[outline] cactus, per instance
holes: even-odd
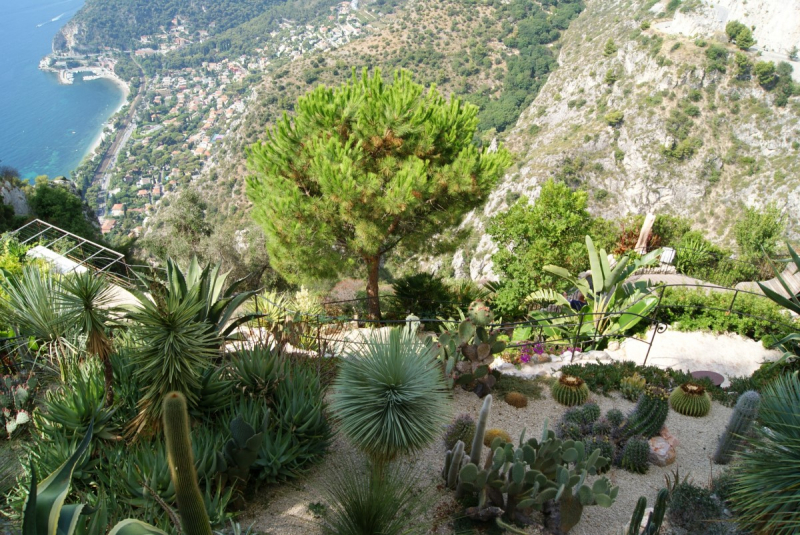
[[[649,467],[649,460],[648,460],[650,449],[648,440],[641,437],[632,437],[626,443],[623,449],[620,464],[626,470],[636,473],[643,474],[647,472]]]
[[[180,392],[172,392],[166,395],[163,404],[163,420],[169,465],[181,519],[182,531],[188,535],[212,535],[209,519],[204,504],[203,496],[199,488],[191,444],[188,411],[185,397]]]
[[[474,420],[469,414],[461,414],[450,424],[445,429],[443,439],[446,449],[452,450],[458,441],[463,441],[466,446],[465,450],[468,454],[471,450],[471,446],[476,430],[476,425]]]
[[[601,415],[601,411],[599,405],[593,402],[589,402],[584,404],[581,409],[582,418],[585,425],[590,425],[599,419]]]
[[[609,459],[614,459],[615,455],[615,445],[610,441],[608,437],[602,436],[592,436],[584,440],[585,448],[587,453],[590,454],[596,449],[600,449],[600,456]],[[610,463],[598,471],[598,473],[606,473],[610,468]]]
[[[658,434],[661,430],[666,420],[669,410],[668,395],[664,389],[658,387],[648,386],[640,397],[636,407],[629,417],[623,433],[625,437],[631,437],[637,435],[641,435],[648,439]]]
[[[22,427],[31,421],[31,414],[34,408],[34,393],[38,385],[38,381],[35,376],[29,376],[25,381],[21,375],[15,376],[5,376],[0,383],[0,427],[4,427],[9,438]]]
[[[608,419],[602,418],[592,424],[592,429],[591,431],[593,435],[607,436],[611,434],[612,430],[612,426]]]
[[[443,475],[446,481],[447,487],[453,490],[457,489],[458,475],[462,466],[465,454],[465,443],[459,440],[456,443],[452,451],[447,451],[445,466],[443,471]]]
[[[470,462],[474,464],[479,464],[481,458],[484,439],[485,434],[492,402],[492,396],[488,395],[484,400],[484,402],[480,411],[475,433],[470,451]]]
[[[572,421],[563,421],[557,425],[557,436],[562,439],[581,440],[584,436],[584,434],[582,426]]]
[[[474,325],[480,327],[485,327],[491,324],[494,319],[493,313],[489,307],[481,300],[475,300],[468,307],[467,315]]]
[[[636,372],[631,376],[626,376],[621,381],[620,390],[624,398],[625,398],[631,401],[637,401],[646,385],[646,379]]]
[[[493,428],[486,431],[483,443],[487,447],[491,446],[495,439],[499,438],[505,443],[511,443],[512,439],[508,433],[501,429]]]
[[[606,414],[606,420],[610,423],[612,427],[621,427],[625,420],[625,415],[618,409],[610,409]]]
[[[551,392],[555,400],[561,404],[569,406],[579,405],[585,402],[590,394],[587,386],[583,380],[577,377],[568,375],[562,375],[553,385]]]
[[[231,438],[226,443],[221,454],[217,453],[217,470],[224,482],[229,479],[235,485],[244,486],[249,479],[250,471],[252,466],[258,458],[264,435],[267,431],[269,423],[269,411],[262,425],[262,430],[257,433],[254,428],[244,421],[241,416],[237,416],[230,424]]]
[[[599,449],[587,454],[583,442],[563,441],[556,438],[554,432],[545,428],[540,442],[535,439],[524,440],[524,431],[517,447],[496,437],[492,440],[490,453],[484,463],[480,455],[475,457],[475,446],[470,462],[460,467],[456,481],[449,479],[459,465],[455,463],[455,451],[446,454],[444,474],[446,474],[449,488],[457,487],[459,496],[466,492],[477,496],[477,506],[467,509],[466,516],[487,520],[504,514],[507,519],[512,521],[524,518],[534,509],[542,511],[551,524],[555,524],[563,532],[567,532],[579,521],[584,507],[592,505],[612,506],[618,491],[605,477],[595,481],[591,487],[585,483],[587,476],[599,473],[609,464],[609,459],[601,457]]]
[[[525,395],[518,392],[511,392],[506,395],[505,400],[506,403],[516,408],[525,408],[528,404],[528,399]]]
[[[758,414],[758,410],[760,402],[760,395],[754,391],[747,391],[740,396],[725,430],[720,438],[719,444],[713,459],[716,464],[728,464],[735,453],[741,444],[742,440],[749,432],[752,425]]]
[[[475,321],[468,319],[461,322],[455,331],[441,333],[438,339],[439,357],[445,365],[445,373],[448,378],[455,377],[454,384],[464,386],[476,383],[475,392],[481,397],[489,394],[496,381],[495,377],[489,373],[489,365],[494,362],[494,356],[505,351],[506,343],[498,340],[498,334],[489,334],[481,321]]]
[[[657,535],[661,527],[666,511],[669,494],[668,490],[662,488],[657,495],[654,509],[650,514],[643,530],[641,529],[641,525],[647,504],[647,500],[644,496],[640,497],[635,508],[630,521],[626,535]]]
[[[670,404],[675,411],[684,415],[696,417],[701,417],[707,415],[711,408],[711,399],[703,386],[691,382],[687,382],[673,390],[669,398]]]

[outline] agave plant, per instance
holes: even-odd
[[[89,446],[92,436],[93,427],[90,425],[86,435],[76,450],[64,464],[42,481],[38,482],[35,470],[33,470],[28,498],[24,506],[22,533],[26,535],[73,535],[76,531],[81,515],[88,514],[89,509],[83,504],[75,504],[65,505],[74,468]],[[166,532],[138,520],[126,519],[114,526],[108,535],[145,535],[150,534],[167,535]]]
[[[450,419],[450,399],[440,368],[435,360],[436,348],[425,346],[409,329],[392,329],[386,337],[375,333],[342,362],[340,374],[335,381],[331,407],[341,422],[341,431],[379,467],[402,454],[421,450],[438,437],[442,426]]]
[[[586,304],[579,313],[586,320],[579,322],[579,337],[606,337],[621,333],[639,323],[656,306],[657,298],[651,292],[652,284],[647,280],[631,282],[627,279],[641,267],[653,264],[661,254],[661,250],[655,250],[632,262],[628,255],[622,256],[612,270],[605,249],[597,251],[590,236],[585,236],[591,270],[591,282],[585,278],[578,278],[565,269],[557,266],[547,265],[543,269],[568,281],[582,293],[586,300]],[[551,290],[543,289],[535,292],[528,297],[528,301],[549,301],[570,307],[571,303],[563,295]],[[543,314],[538,313],[533,316],[545,322],[545,333],[552,337],[568,338],[563,327]]]
[[[737,524],[756,533],[767,533],[777,535],[787,535],[800,533],[800,488],[797,483],[800,469],[800,378],[797,372],[780,376],[763,390],[759,413],[760,425],[754,427],[755,437],[749,441],[747,449],[741,455],[734,474],[734,489],[732,496]]]
[[[761,289],[767,297],[779,305],[796,315],[800,314],[800,299],[783,276],[772,263],[771,266],[777,278],[789,297],[785,297],[760,282],[758,284]],[[774,365],[783,364],[790,360],[794,360],[800,356],[800,333],[794,331],[778,341],[776,345],[782,348],[784,352],[782,356]],[[800,256],[788,243],[787,246],[793,262],[797,268],[800,273]]]

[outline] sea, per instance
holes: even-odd
[[[60,85],[56,74],[40,71],[38,67],[39,61],[50,52],[54,35],[83,6],[84,0],[0,0],[0,166],[10,166],[16,168],[23,178],[30,180],[39,175],[58,176],[69,176],[97,141],[108,118],[123,104],[125,96],[121,87],[106,79],[85,81],[77,75],[72,85]]]

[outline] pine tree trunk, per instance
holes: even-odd
[[[378,295],[379,289],[379,278],[380,256],[365,258],[368,268],[367,293],[368,301],[369,319],[375,321],[380,321],[381,317],[380,304]]]

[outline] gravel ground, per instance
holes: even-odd
[[[703,418],[691,418],[670,411],[666,426],[679,441],[676,463],[664,468],[651,465],[647,474],[639,476],[614,467],[606,474],[620,489],[616,502],[609,509],[596,506],[584,508],[582,520],[570,533],[577,535],[618,535],[622,527],[627,523],[639,497],[646,496],[651,506],[658,490],[664,486],[664,477],[678,467],[682,475],[689,474],[697,484],[707,485],[712,475],[719,473],[720,468],[711,463],[710,458],[714,452],[718,438],[724,429],[732,410],[715,402],[709,415]],[[322,490],[326,475],[337,469],[337,464],[354,452],[345,439],[338,437],[325,461],[299,480],[262,491],[250,504],[240,520],[243,527],[254,523],[254,529],[276,535],[316,535],[320,533],[319,522],[309,511],[308,504],[325,501]],[[409,461],[418,464],[423,481],[436,486],[439,500],[418,523],[414,533],[451,535],[453,531],[447,525],[447,516],[458,509],[452,498],[452,493],[442,488],[440,474],[444,458],[444,446],[438,441]],[[502,428],[516,438],[526,428],[528,436],[540,436],[545,420],[557,421],[566,409],[550,399],[549,392],[545,392],[545,400],[532,400],[525,409],[516,409],[499,400],[494,401],[488,427]],[[454,393],[456,412],[465,412],[477,417],[482,401],[473,394],[457,389]],[[614,407],[626,412],[632,409],[633,403],[619,397],[592,396],[604,412]],[[529,534],[540,533],[536,528],[530,528]]]

